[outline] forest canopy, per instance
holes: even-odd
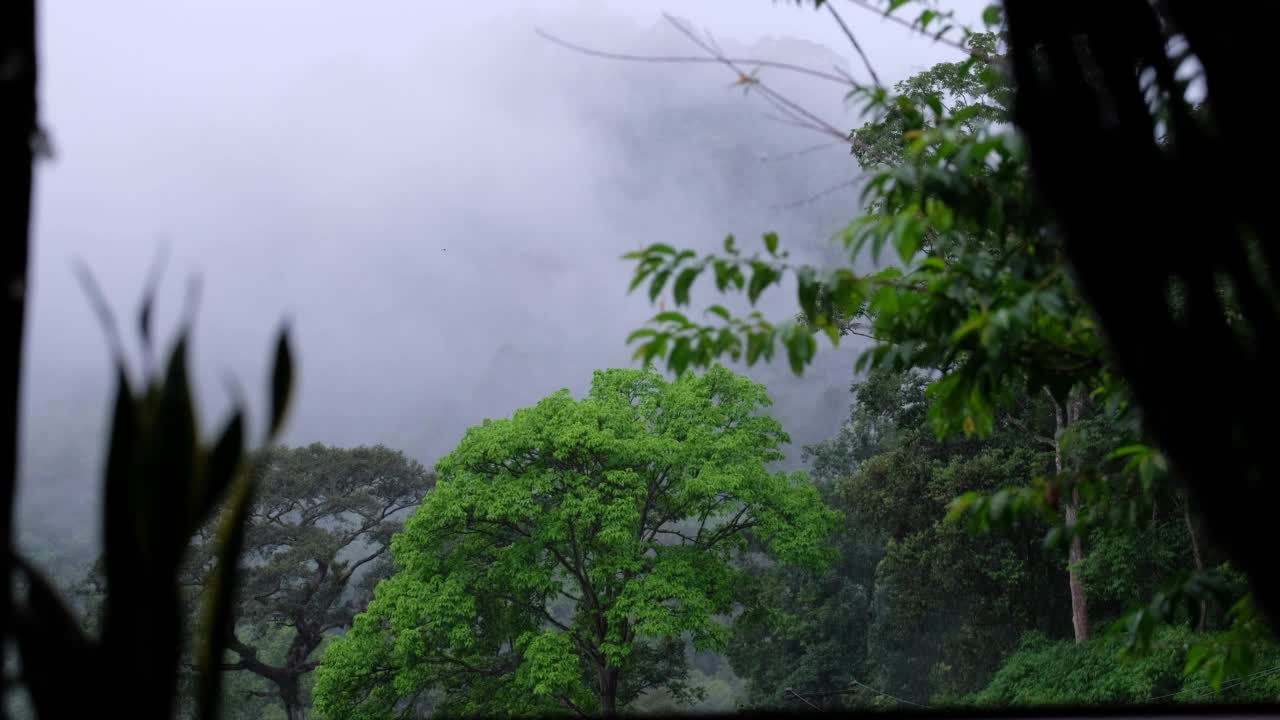
[[[957,56],[886,86],[834,3],[815,1],[848,39],[869,78],[725,56],[714,39],[668,18],[706,57],[649,57],[602,52],[545,37],[580,53],[618,60],[719,63],[794,124],[834,136],[863,175],[857,209],[835,236],[837,262],[794,260],[790,238],[769,230],[752,251],[731,234],[713,252],[655,241],[623,258],[657,313],[627,338],[641,367],[598,369],[581,398],[566,389],[468,428],[432,469],[386,446],[278,445],[295,373],[287,327],[274,341],[264,427],[255,447],[239,396],[211,438],[203,435],[189,365],[190,314],[161,363],[153,330],[156,275],[135,318],[144,366],[135,374],[112,311],[90,272],[81,276],[111,345],[115,390],[103,470],[103,553],[75,587],[18,552],[3,554],[10,586],[0,602],[13,649],[4,716],[51,718],[131,710],[146,718],[350,718],[627,713],[774,708],[815,710],[1280,701],[1280,650],[1272,631],[1280,590],[1268,549],[1276,460],[1270,449],[1280,308],[1273,221],[1259,213],[1266,197],[1240,183],[1241,95],[1224,74],[1256,47],[1225,54],[1222,40],[1253,29],[1186,4],[1118,3],[1113,10],[1013,1],[987,7],[977,30],[932,7],[903,18],[910,1],[856,2],[956,51]],[[803,451],[804,470],[782,469],[790,439],[767,387],[744,373],[775,360],[804,376],[824,344],[858,343],[845,420]],[[763,70],[803,73],[839,84],[865,115],[854,130],[837,129],[774,90]],[[796,295],[776,321],[757,308],[785,287]],[[14,293],[6,317],[21,340],[22,292]],[[34,69],[34,35],[16,44]],[[1218,376],[1225,389],[1191,381],[1198,372]],[[1189,398],[1213,409],[1188,421]],[[1205,246],[1203,258],[1183,250],[1188,237]],[[1218,177],[1201,200],[1185,192]],[[82,679],[76,693],[59,686],[65,676]]]
[[[830,559],[826,541],[836,519],[803,473],[770,472],[766,467],[787,437],[776,420],[758,412],[770,403],[763,387],[720,367],[668,381],[652,370],[597,371],[587,397],[576,401],[564,390],[504,420],[489,421],[468,431],[456,450],[437,463],[438,483],[393,543],[398,572],[383,584],[351,632],[331,645],[318,672],[317,707],[333,717],[383,718],[425,701],[449,714],[569,712],[610,714],[628,706],[647,690],[664,689],[681,698],[698,696],[689,685],[684,639],[700,650],[724,650],[736,606],[746,600],[744,578],[732,562],[749,549],[790,565],[821,567]]]

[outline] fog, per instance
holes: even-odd
[[[728,54],[787,60],[826,70],[837,63],[864,80],[866,73],[829,16],[790,4],[740,0],[505,3],[497,10],[460,3],[174,2],[154,0],[107,4],[71,0],[43,6],[41,116],[54,141],[55,158],[38,169],[32,291],[26,350],[20,527],[91,545],[111,372],[104,336],[70,268],[82,259],[104,287],[130,345],[144,277],[163,246],[169,250],[157,321],[166,349],[180,319],[189,276],[201,277],[193,357],[205,434],[228,407],[230,377],[243,387],[255,419],[262,417],[271,335],[286,318],[293,330],[299,374],[286,443],[383,444],[430,464],[452,448],[466,427],[527,405],[563,386],[583,392],[594,369],[634,365],[624,338],[654,312],[644,293],[626,294],[631,267],[620,255],[655,240],[712,250],[732,231],[750,249],[771,229],[803,260],[832,258],[830,237],[858,210],[855,186],[856,164],[841,145],[795,154],[828,139],[769,119],[763,99],[732,87],[733,75],[720,65],[626,64],[579,55],[537,37],[535,27],[597,49],[650,54],[699,52],[660,18],[666,10],[712,32]],[[748,371],[768,386],[796,448],[834,433],[846,412],[856,344],[821,352],[813,370],[797,380],[782,363]],[[851,5],[843,10],[884,80],[891,83],[953,54]],[[859,123],[835,84],[765,69],[762,79],[842,129]],[[776,319],[794,309],[794,293],[774,291],[761,307]],[[695,309],[711,300],[695,293]]]

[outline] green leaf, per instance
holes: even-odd
[[[675,248],[668,244],[660,243],[649,245],[646,251],[649,254],[659,254],[672,255],[676,254]]]
[[[872,301],[872,306],[877,314],[891,315],[897,312],[899,308],[898,295],[897,289],[891,286],[884,286],[877,291]]]
[[[763,240],[765,247],[770,254],[776,256],[779,239],[778,235],[773,232],[763,234]]]
[[[103,568],[110,601],[129,608],[139,599],[135,596],[143,591],[142,568],[138,562],[139,558],[147,557],[143,532],[142,503],[134,500],[141,490],[138,476],[140,434],[138,408],[123,367],[117,367],[116,396],[104,476],[104,519]],[[105,619],[104,636],[134,637],[136,632],[127,613],[111,613],[109,607]]]
[[[673,287],[673,293],[676,304],[681,306],[689,304],[689,290],[692,284],[701,271],[701,267],[691,267],[684,270],[679,274]]]
[[[686,336],[682,336],[677,339],[668,359],[668,369],[678,375],[684,372],[688,369],[693,357],[693,352],[690,338]]]
[[[980,314],[972,317],[965,322],[951,334],[951,343],[958,343],[973,333],[981,330],[986,327],[988,320],[988,316],[984,314]]]
[[[195,472],[197,442],[194,411],[186,365],[187,338],[182,335],[172,351],[158,405],[149,456],[143,469],[143,497],[136,498],[146,515],[153,558],[162,558],[166,566],[176,567],[184,549],[186,518],[173,509],[188,507],[195,488],[187,486]]]
[[[199,476],[200,480],[193,495],[194,503],[192,516],[188,529],[188,534],[193,533],[210,517],[217,502],[230,484],[241,464],[244,442],[244,413],[237,408],[210,452]]]
[[[246,521],[252,506],[254,487],[251,473],[244,473],[233,484],[228,504],[218,532],[217,563],[209,581],[204,609],[204,624],[199,644],[198,667],[199,676],[198,713],[199,720],[217,720],[220,714],[222,679],[224,674],[220,666],[226,646],[226,640],[232,631],[234,615],[234,601],[239,576],[237,566],[243,545]]]
[[[626,339],[625,344],[629,345],[638,339],[655,336],[658,332],[655,328],[641,328],[632,332]]]
[[[747,293],[749,302],[754,305],[766,287],[773,283],[778,276],[776,272],[769,266],[762,263],[753,263],[753,270],[750,282],[748,286]]]
[[[643,267],[645,268],[638,269],[628,287],[628,293],[633,292],[653,271],[651,267]]]
[[[651,283],[649,290],[649,298],[651,302],[655,302],[658,296],[661,292],[671,274],[671,270],[663,270],[656,273]]]
[[[824,330],[831,342],[833,346],[838,346],[840,341],[840,331],[836,325],[828,323],[824,325]]]
[[[726,236],[723,244],[724,252],[731,254],[736,254],[737,252],[735,245],[735,236],[731,234]]]
[[[722,306],[717,304],[709,307],[706,311],[708,313],[715,314],[727,322],[732,318],[728,310]]]
[[[747,344],[746,361],[749,367],[754,365],[762,354],[765,348],[766,341],[766,337],[761,334],[752,332],[748,335]]]
[[[675,311],[665,311],[655,316],[653,321],[659,323],[673,323],[681,325],[683,327],[688,327],[690,324],[685,315]]]
[[[989,27],[1001,24],[1003,17],[1002,7],[997,4],[990,4],[984,9],[982,17],[985,25]]]
[[[784,337],[790,367],[795,375],[799,376],[803,374],[804,368],[812,358],[816,349],[816,339],[801,326],[796,325],[790,327],[786,332]]]
[[[817,303],[822,287],[820,283],[815,280],[814,273],[811,268],[803,268],[797,275],[797,289],[798,301],[802,312],[809,321],[816,321],[818,313]]]
[[[895,224],[895,246],[904,264],[909,264],[914,257],[920,246],[922,238],[922,228],[919,222],[913,217],[902,215]]]

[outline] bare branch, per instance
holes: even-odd
[[[346,569],[338,578],[338,584],[345,584],[358,568],[372,561],[385,554],[389,546],[384,544],[379,546],[377,550],[364,557],[350,565]]]
[[[774,162],[791,159],[804,155],[841,145],[849,145],[847,140],[829,141],[809,146],[783,154],[775,156],[764,155],[759,158],[759,162]]]
[[[870,76],[877,87],[884,87],[880,79],[868,57],[849,27],[837,11],[831,1],[824,4],[828,10],[848,39],[855,50],[862,60]]]
[[[714,57],[690,56],[656,56],[619,53],[598,50],[575,44],[557,37],[541,29],[535,29],[537,34],[547,40],[560,46],[586,55],[608,59],[638,62],[671,63],[689,63],[702,64],[722,62],[718,55]],[[846,87],[857,88],[862,87],[846,74],[834,74],[791,63],[750,58],[733,58],[731,62],[756,66],[773,68],[807,75],[834,82]]]
[[[774,90],[758,79],[752,78],[750,83],[777,106],[783,106],[793,113],[813,123],[819,131],[840,139],[847,139],[848,133],[837,128]],[[695,33],[669,14],[664,14],[664,19],[709,55],[733,71],[741,78],[751,78],[740,66],[740,62],[726,57],[716,51],[714,47],[706,41],[698,37]],[[841,77],[841,83],[847,83],[845,79]]]
[[[864,176],[854,178],[843,181],[807,197],[778,206],[774,206],[774,209],[789,209],[809,204],[829,195],[839,190],[857,185],[865,180]]]
[[[767,119],[783,124],[804,129],[817,131],[826,134],[822,128],[811,123],[781,117],[767,113],[763,116]]]
[[[863,331],[851,328],[847,328],[842,331],[842,334],[847,334],[874,340],[879,342],[882,340],[874,335]]]
[[[224,666],[223,670],[246,670],[270,679],[282,676],[285,669],[267,664],[259,659],[257,649],[245,643],[233,632],[228,640],[227,647],[240,657],[240,661],[229,668]]]
[[[676,536],[692,544],[698,543],[697,539],[675,530],[656,529],[654,534],[664,534]]]

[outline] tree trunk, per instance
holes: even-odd
[[[1080,564],[1086,559],[1081,539],[1077,536],[1071,540],[1068,557],[1068,572],[1073,631],[1075,642],[1083,642],[1089,638],[1089,626],[1087,595],[1080,574]],[[1064,407],[1054,399],[1055,419],[1054,452],[1056,473],[1061,476],[1064,470],[1062,439],[1066,430],[1078,420],[1083,411],[1083,399],[1073,390],[1068,396]],[[1070,498],[1064,505],[1065,522],[1068,527],[1073,527],[1077,520],[1080,504],[1079,493],[1073,488]]]
[[[286,716],[288,720],[306,720],[305,709],[301,696],[301,688],[300,677],[295,675],[276,679],[276,683],[285,711]]]
[[[1184,518],[1188,534],[1195,570],[1199,573],[1204,572],[1205,566],[1193,518],[1190,509],[1190,498],[1184,496],[1183,500]],[[1204,632],[1207,621],[1207,603],[1203,599],[1200,604],[1200,610],[1197,628],[1198,632]]]
[[[605,665],[599,669],[601,714],[607,716],[614,716],[617,712],[617,701],[618,679],[619,672],[618,668]]]
[[[1082,542],[1079,537],[1074,537],[1069,548],[1069,582],[1072,610],[1072,622],[1075,641],[1082,642],[1088,639],[1089,631],[1087,596],[1079,572],[1079,567],[1085,558]],[[1075,523],[1079,506],[1078,493],[1073,492],[1072,498],[1066,508],[1066,519],[1068,526]]]

